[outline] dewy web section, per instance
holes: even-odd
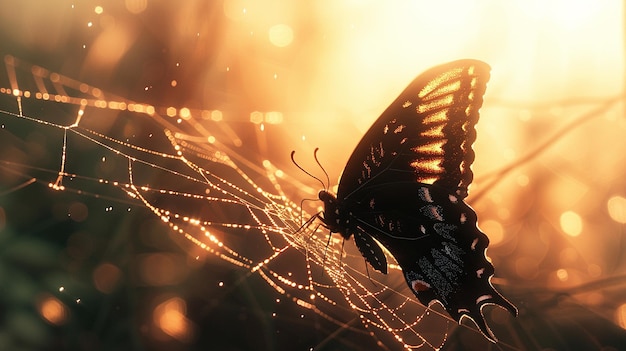
[[[139,207],[149,210],[176,234],[188,240],[190,256],[197,260],[210,262],[216,259],[230,263],[234,269],[247,270],[249,276],[260,276],[267,284],[267,290],[276,292],[278,299],[289,300],[306,315],[312,313],[336,324],[338,330],[364,330],[385,349],[410,348],[438,349],[444,344],[450,329],[455,325],[437,305],[427,309],[409,295],[398,266],[392,260],[388,277],[366,269],[363,259],[352,243],[343,244],[339,235],[328,240],[328,232],[320,228],[316,223],[300,228],[302,222],[310,217],[311,208],[301,209],[299,200],[319,190],[303,184],[267,160],[252,159],[221,142],[221,136],[234,134],[218,111],[165,108],[128,100],[38,66],[31,65],[13,56],[5,56],[4,63],[7,74],[0,89],[2,104],[0,115],[3,150],[0,163],[6,182],[2,192],[19,194],[20,190],[37,183],[47,185],[49,189],[107,199],[117,206]],[[46,136],[33,144],[45,149],[45,155],[34,151],[35,147],[22,142],[34,134]]]
[[[591,342],[610,340],[591,329],[599,323],[617,319],[601,329],[612,333],[621,326],[623,286],[615,253],[624,221],[624,199],[619,186],[623,177],[615,169],[624,153],[610,151],[623,139],[622,96],[594,99],[578,99],[532,105],[490,100],[485,106],[496,106],[499,117],[481,125],[480,136],[500,135],[502,115],[518,122],[512,130],[541,130],[529,134],[516,158],[476,174],[471,200],[494,250],[487,253],[500,262],[498,276],[511,277],[512,300],[529,302],[518,307],[532,312],[509,321],[495,308],[486,316],[500,341],[491,345],[470,322],[457,326],[437,303],[428,308],[419,304],[407,287],[397,263],[388,255],[389,275],[382,275],[367,266],[352,240],[343,242],[339,235],[330,236],[315,223],[301,228],[301,224],[321,209],[319,201],[300,201],[315,198],[320,186],[291,165],[283,166],[246,139],[243,127],[265,134],[263,122],[269,124],[279,114],[250,113],[250,122],[234,121],[226,112],[149,104],[132,100],[6,55],[0,73],[0,200],[9,202],[35,192],[46,198],[72,197],[99,201],[106,205],[86,211],[84,205],[64,210],[63,216],[106,226],[110,214],[123,218],[142,213],[164,229],[165,235],[181,245],[188,261],[180,263],[212,271],[202,278],[222,291],[232,291],[256,279],[261,287],[248,294],[270,297],[276,304],[256,312],[272,321],[304,326],[302,334],[284,342],[292,347],[295,339],[306,339],[306,349],[323,350],[337,346],[359,349],[436,349],[468,344],[459,334],[474,336],[470,344],[504,350],[527,349],[526,345],[552,345],[553,338],[579,344],[575,337],[586,334]],[[54,281],[36,307],[40,318],[56,326],[89,306],[89,300],[69,279]],[[150,307],[154,326],[175,340],[187,340],[193,329],[187,319],[194,311],[184,309],[184,300],[177,295]],[[581,326],[586,333],[573,333],[560,320],[565,305],[574,316],[571,320],[583,323],[582,316],[595,322]],[[545,340],[524,331],[547,323],[554,330]],[[490,144],[481,148],[496,157],[500,149]],[[138,224],[129,234],[141,236],[144,231]],[[37,210],[35,202],[14,212]],[[0,210],[0,227],[11,219]],[[223,271],[239,273],[234,279],[224,279]],[[61,313],[50,315],[44,307],[53,306]],[[573,303],[561,305],[564,291]],[[157,280],[164,273],[149,265]],[[202,305],[210,305],[212,296],[203,296]],[[493,278],[494,286],[508,283],[504,280]],[[99,267],[120,271],[107,262]],[[96,241],[88,232],[81,240]],[[106,286],[98,286],[98,292],[110,292]],[[584,142],[577,141],[584,125]],[[133,245],[124,241],[115,248]],[[208,331],[197,329],[195,336]],[[307,157],[299,151],[299,161]],[[119,240],[112,231],[111,241]]]

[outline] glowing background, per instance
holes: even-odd
[[[164,1],[128,0],[111,4],[73,1],[0,3],[0,51],[136,101],[154,106],[175,125],[177,119],[220,122],[205,138],[235,150],[257,165],[266,159],[315,190],[317,185],[289,165],[289,151],[295,149],[304,168],[316,170],[311,151],[320,146],[320,158],[335,182],[358,139],[380,113],[416,75],[435,64],[466,57],[484,60],[493,67],[479,124],[474,171],[476,177],[468,199],[479,215],[479,224],[491,239],[489,254],[496,267],[496,277],[529,295],[539,291],[565,291],[572,286],[573,300],[616,325],[626,328],[626,306],[622,279],[603,280],[623,276],[626,263],[623,256],[626,215],[626,185],[623,178],[626,122],[623,113],[624,59],[623,3],[616,1],[439,1],[435,2],[321,1],[304,3],[277,1],[172,2]],[[137,276],[148,286],[176,286],[194,267],[178,255],[163,252],[136,256]],[[175,339],[183,345],[192,344],[193,324],[186,319],[186,302],[175,294],[161,295],[148,314],[163,333],[157,340]],[[120,287],[120,267],[104,262],[95,264],[90,280],[98,291],[106,294]],[[68,308],[50,294],[40,294],[36,304],[42,318],[55,326],[64,323]],[[94,221],[95,213],[87,214],[81,196],[67,200],[66,211],[81,221]],[[90,241],[89,234],[72,235],[66,244],[72,258],[84,255],[84,241]],[[98,127],[106,131],[115,121],[117,110],[110,106]],[[0,226],[10,227],[13,220],[2,211]],[[497,173],[516,161],[520,165],[505,174]],[[144,239],[151,230],[143,228],[136,234]],[[587,118],[570,129],[566,128],[581,116]],[[15,204],[3,200],[0,204],[5,209]],[[0,193],[15,184],[7,180]],[[155,245],[167,252],[166,243]],[[4,79],[2,88],[12,87]]]

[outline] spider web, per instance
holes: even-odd
[[[212,275],[218,270],[242,272],[238,278],[218,282],[219,288],[234,289],[243,281],[259,280],[278,305],[284,302],[293,308],[261,312],[293,324],[293,320],[307,320],[317,333],[313,337],[305,326],[300,332],[307,334],[310,351],[332,348],[341,334],[350,334],[338,344],[351,349],[371,349],[371,343],[382,350],[466,348],[508,350],[539,349],[540,345],[556,345],[554,340],[568,340],[572,346],[596,341],[594,337],[577,339],[582,335],[608,334],[598,338],[610,344],[613,336],[623,338],[623,331],[614,331],[615,325],[594,319],[585,324],[590,312],[577,305],[552,304],[558,295],[583,295],[594,288],[617,301],[594,309],[595,314],[609,316],[622,293],[623,275],[552,292],[541,284],[506,292],[513,301],[530,301],[521,308],[532,311],[513,320],[504,311],[493,309],[486,314],[490,326],[501,341],[495,344],[486,341],[471,323],[463,322],[459,328],[437,304],[427,307],[420,305],[411,294],[395,261],[389,256],[389,275],[383,275],[366,267],[364,260],[351,240],[345,242],[337,235],[331,236],[314,222],[306,226],[301,224],[321,210],[319,201],[300,201],[315,197],[319,189],[297,178],[298,170],[279,165],[253,146],[241,145],[246,138],[246,129],[263,130],[263,125],[225,122],[219,110],[200,110],[159,106],[131,100],[10,56],[4,56],[0,79],[0,197],[19,197],[27,190],[47,188],[49,193],[70,194],[107,201],[103,211],[118,215],[127,212],[144,212],[160,224],[192,261],[203,263]],[[607,99],[575,102],[593,107],[581,114],[581,107],[566,101],[556,105],[568,107],[575,117],[509,164],[478,175],[471,197],[474,202],[529,162],[593,118],[617,115],[615,107],[624,99],[619,96]],[[545,315],[554,331],[548,338],[526,332],[543,323]],[[73,286],[68,281],[53,287],[63,294],[70,294]],[[528,235],[535,230],[528,230],[514,240],[529,240],[535,248],[537,238]],[[512,271],[508,257],[499,259],[501,269]],[[572,321],[586,333],[568,333]],[[84,304],[75,286],[75,304]],[[325,321],[330,327],[319,327],[319,320]],[[478,203],[477,212],[482,213],[484,204]],[[494,277],[494,284],[507,282]],[[509,239],[501,247],[516,243]],[[291,350],[294,338],[286,342]],[[507,108],[506,101],[495,104]],[[517,111],[521,106],[508,106]],[[540,307],[530,308],[531,302]],[[536,106],[538,112],[546,107]]]
[[[302,208],[298,199],[315,196],[317,190],[290,176],[269,160],[256,163],[253,158],[236,151],[226,141],[234,134],[217,111],[166,108],[133,101],[7,55],[4,60],[7,75],[0,89],[3,109],[0,113],[1,133],[5,151],[0,159],[0,166],[12,185],[2,194],[15,193],[34,183],[44,183],[52,190],[110,199],[121,205],[138,206],[149,210],[172,232],[188,241],[188,254],[197,260],[220,260],[266,281],[267,287],[304,310],[308,310],[338,326],[338,330],[348,329],[368,334],[383,349],[440,349],[445,343],[450,329],[455,325],[439,306],[424,307],[408,294],[399,266],[391,259],[389,275],[385,276],[366,268],[362,257],[351,242],[344,244],[339,236],[332,237],[315,222],[301,227],[303,221],[313,215],[315,208]],[[21,140],[34,131],[51,139],[57,146],[56,158],[38,158],[36,150],[29,150]],[[360,319],[361,326],[352,322]]]

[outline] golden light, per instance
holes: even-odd
[[[126,8],[129,12],[134,14],[138,14],[142,12],[147,8],[148,4],[148,0],[125,0],[125,4]]]
[[[484,221],[480,221],[479,226],[483,232],[487,235],[489,239],[490,245],[495,246],[501,243],[504,237],[504,231],[502,225],[498,221],[492,220],[488,220]]]
[[[281,112],[275,111],[270,111],[272,112],[267,112],[265,115],[265,122],[269,123],[270,124],[278,124],[282,123],[283,119],[283,115]]]
[[[609,216],[615,221],[619,223],[626,224],[626,198],[619,196],[613,196],[608,200],[607,205]]]
[[[67,321],[68,317],[68,310],[66,306],[59,300],[53,296],[45,296],[39,300],[38,304],[38,309],[41,316],[48,322],[54,325],[60,325]]]
[[[615,315],[615,321],[617,325],[624,329],[626,329],[626,303],[624,303],[619,306],[616,310]]]
[[[216,121],[220,121],[223,119],[223,115],[222,111],[218,110],[213,110],[210,115],[211,119],[211,120]]]
[[[530,0],[518,5],[525,14],[535,19],[549,21],[564,29],[572,29],[584,25],[586,21],[594,16],[597,11],[597,2],[593,1],[578,1],[574,2],[565,0]]]
[[[289,26],[285,24],[278,24],[273,26],[269,30],[269,39],[272,44],[278,47],[285,47],[291,44],[294,38],[293,29]]]
[[[559,280],[563,282],[568,280],[569,275],[566,269],[560,269],[556,271],[556,275]]]
[[[191,338],[193,329],[191,324],[186,317],[186,304],[184,300],[178,297],[173,297],[157,305],[153,312],[153,322],[163,332],[171,337],[180,341],[187,341]]]
[[[182,119],[187,120],[191,118],[191,112],[189,108],[184,107],[179,110],[179,115]]]
[[[535,258],[531,257],[519,257],[515,262],[515,270],[517,274],[521,277],[525,279],[533,279],[537,276],[538,272],[538,262]]]
[[[580,235],[583,229],[583,225],[582,218],[576,212],[570,211],[565,211],[560,217],[560,225],[563,232],[570,236],[575,237]]]
[[[528,185],[530,180],[529,181],[529,177],[527,175],[521,174],[516,179],[518,185],[522,187],[524,187]]]
[[[107,73],[114,69],[119,63],[122,58],[132,46],[137,38],[137,30],[130,25],[126,24],[110,25],[103,29],[89,47],[87,56],[85,60],[86,67],[92,68],[97,68],[102,73]],[[89,22],[90,28],[93,24]]]
[[[239,20],[243,18],[246,13],[245,2],[244,0],[225,0],[223,3],[223,7],[225,15],[232,20]]]
[[[264,118],[263,113],[258,111],[255,111],[250,114],[250,122],[251,122],[255,124],[259,124],[263,122]]]
[[[602,273],[602,269],[599,265],[595,264],[590,264],[588,267],[588,272],[591,277],[596,278],[600,277]]]
[[[303,184],[314,184],[288,162],[289,149],[304,155],[319,145],[320,159],[330,175],[333,190],[350,154],[375,119],[416,75],[435,65],[461,58],[477,58],[493,66],[473,146],[476,160],[472,165],[474,180],[468,200],[477,210],[479,227],[490,239],[489,253],[497,265],[496,278],[509,280],[511,284],[553,289],[604,279],[619,272],[614,270],[615,246],[626,223],[626,195],[619,192],[623,170],[619,160],[626,123],[620,105],[567,130],[571,122],[616,96],[624,96],[624,5],[622,1],[516,0],[504,3],[449,0],[432,2],[320,1],[301,7],[278,1],[224,0],[212,6],[193,2],[165,7],[149,0],[125,0],[122,16],[113,16],[114,7],[89,6],[78,20],[82,40],[69,53],[87,45],[83,55],[73,55],[62,72],[76,71],[100,90],[84,83],[69,90],[64,76],[38,68],[29,73],[37,81],[27,86],[15,77],[0,90],[10,100],[18,100],[37,118],[57,118],[40,112],[31,105],[49,103],[76,108],[79,91],[83,127],[128,108],[124,115],[151,114],[160,126],[190,137],[166,153],[198,157],[203,150],[230,158],[245,171],[265,166],[269,173],[248,177],[269,190],[273,175],[280,180],[277,194],[293,201],[295,215]],[[248,217],[230,215],[228,204],[210,202],[218,211],[175,209],[177,201],[160,205],[173,211],[158,215],[173,232],[209,248],[212,212],[223,211],[227,226],[247,225]],[[179,284],[190,269],[185,257],[162,253],[136,254],[136,282],[151,288]],[[140,134],[128,133],[111,151],[124,151],[130,146],[154,167],[141,167],[137,161],[121,166],[113,173],[95,175],[103,182],[133,180],[153,191],[179,188],[142,176],[142,172],[159,171],[160,158],[144,154]],[[170,295],[154,304],[152,331],[188,341],[193,329],[186,315],[186,302]],[[17,25],[13,35],[26,41],[40,41],[58,51],[64,39],[40,30],[27,30],[33,18],[23,18],[0,26]],[[93,270],[92,284],[99,293],[112,293],[120,285],[120,267],[104,261]],[[37,310],[48,323],[59,324],[67,319],[68,309],[55,297],[44,297]],[[75,221],[94,220],[84,204],[72,203],[63,214]],[[68,256],[78,262],[95,251],[87,244],[68,244]],[[626,330],[626,304],[616,301],[615,321]],[[75,142],[67,142],[68,168],[78,168]],[[116,87],[119,98],[105,84],[121,77],[129,81],[128,90]],[[248,253],[248,248],[235,239],[220,252]],[[197,236],[190,220],[181,225],[177,217],[197,218],[203,230]],[[326,296],[311,290],[302,297],[322,303]],[[446,171],[437,164],[420,163],[428,173]],[[171,196],[191,204],[196,191]],[[126,75],[134,59],[141,62],[135,75]],[[257,187],[259,201],[277,201]],[[121,128],[103,128],[98,132],[107,137]],[[75,190],[90,190],[82,182],[74,181]],[[108,166],[124,154],[106,156]],[[132,167],[133,178],[116,175]],[[0,230],[5,224],[4,212],[0,207]],[[328,246],[328,266],[335,250]],[[320,202],[306,204],[310,213]],[[146,27],[149,31],[150,45],[145,46]],[[213,161],[199,158],[203,168]],[[12,59],[4,58],[8,68],[15,65]],[[588,300],[601,301],[601,292]],[[116,19],[105,26],[104,17]],[[102,74],[101,66],[115,74]],[[238,183],[227,174],[224,181]],[[204,149],[186,148],[196,143]],[[51,152],[58,157],[65,149]],[[61,16],[46,15],[48,21]],[[285,274],[289,268],[275,268]],[[247,231],[259,233],[258,226]]]
[[[169,117],[175,117],[177,115],[177,111],[175,107],[168,107],[166,110],[166,115]]]

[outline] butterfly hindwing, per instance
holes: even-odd
[[[497,304],[516,314],[516,308],[503,298],[491,285],[490,280],[494,273],[494,268],[484,255],[489,241],[487,237],[477,226],[477,216],[471,207],[444,188],[437,185],[414,183],[392,183],[385,186],[379,186],[364,193],[366,206],[354,206],[353,211],[359,227],[363,228],[389,251],[401,267],[408,285],[422,303],[427,306],[434,301],[440,301],[452,317],[459,321],[463,315],[472,318],[487,337],[494,339],[482,316],[481,307],[487,304]]]
[[[353,235],[355,243],[360,252],[368,263],[375,269],[385,274],[387,273],[387,261],[384,253],[378,243],[374,240],[372,236],[362,231],[359,231]]]

